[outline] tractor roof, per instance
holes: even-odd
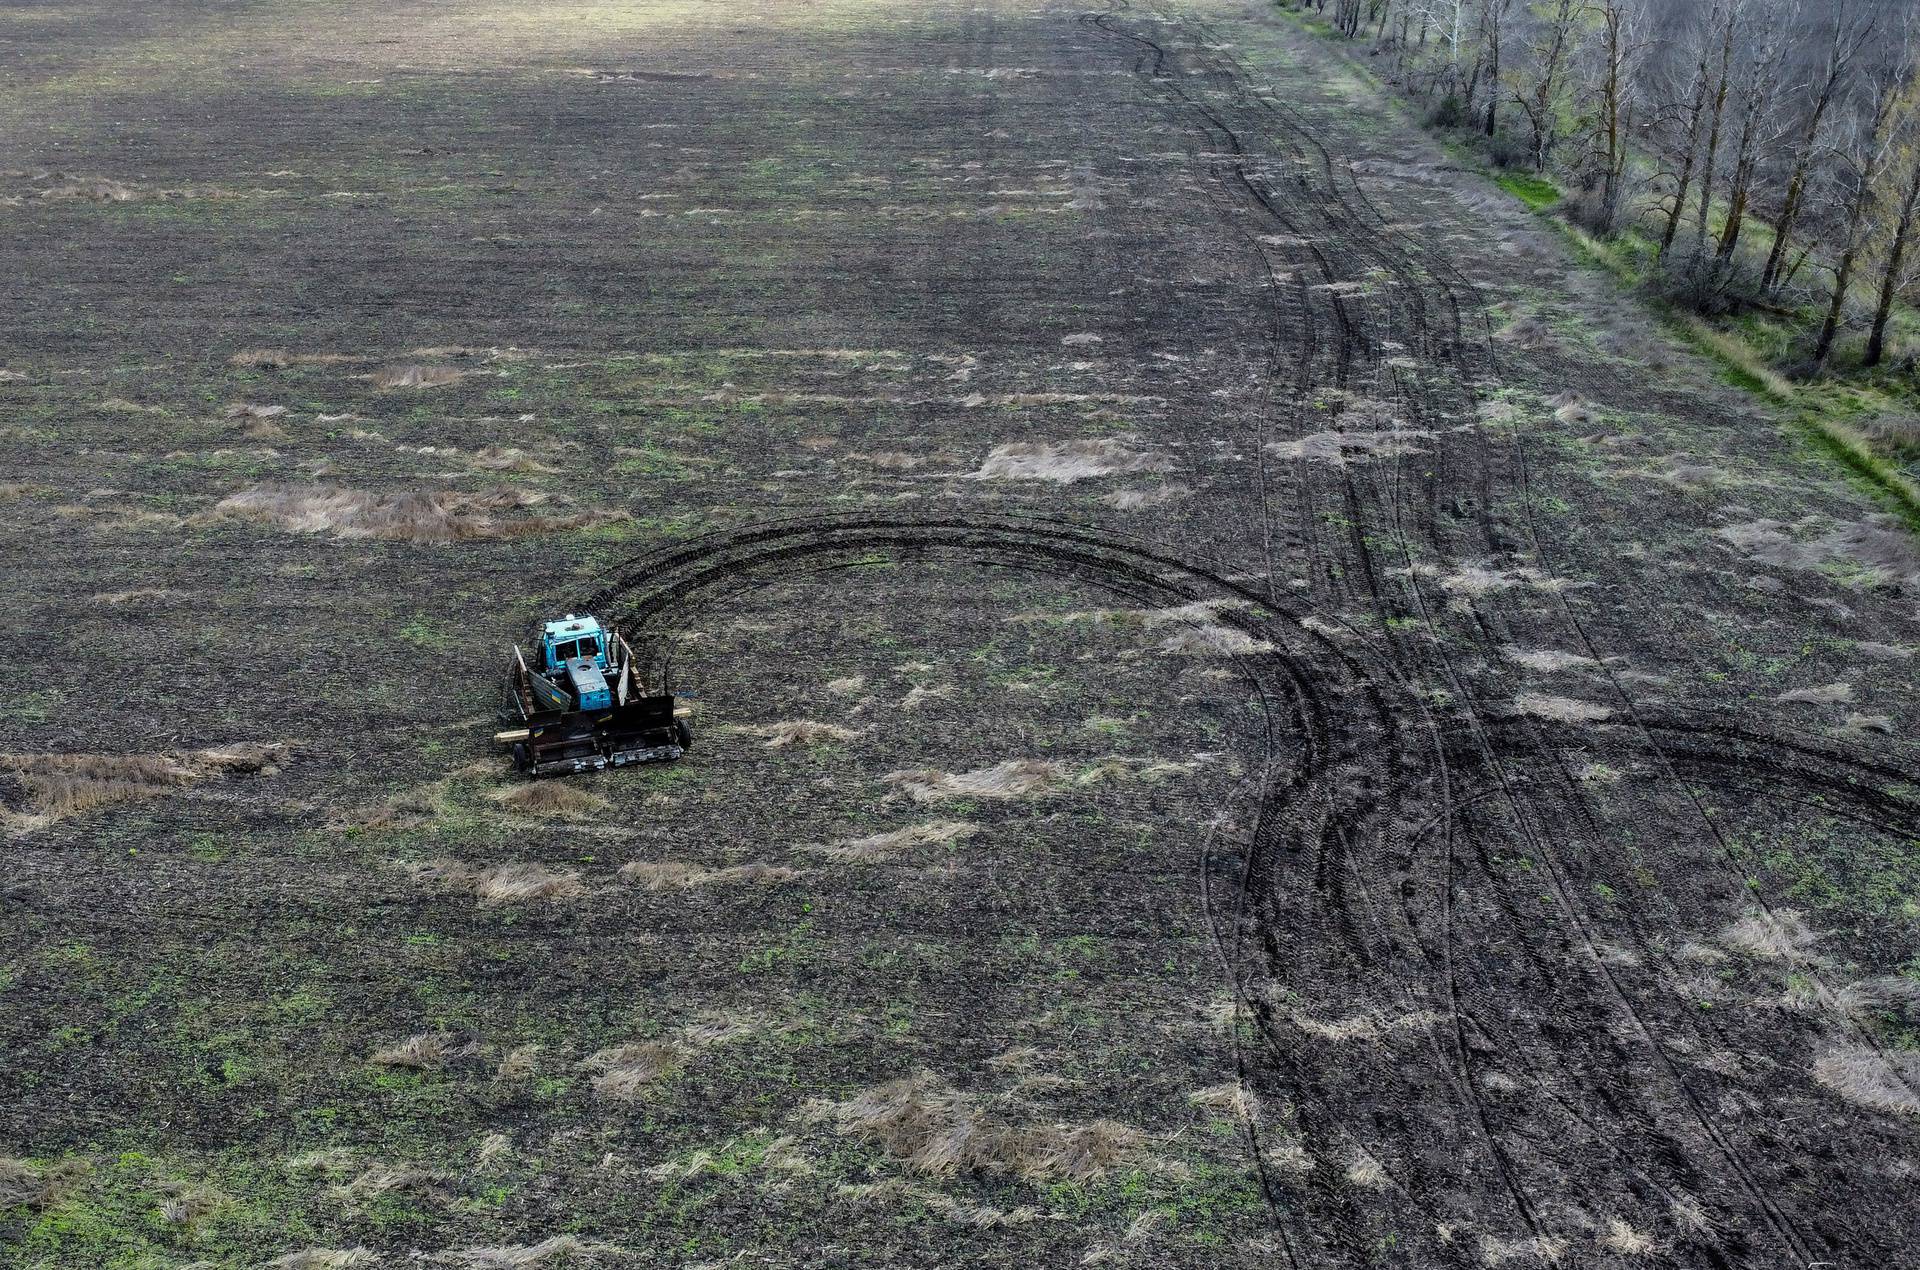
[[[544,628],[545,636],[550,639],[577,638],[584,635],[594,635],[600,632],[600,624],[592,615],[580,616],[569,614],[562,618],[547,622]]]

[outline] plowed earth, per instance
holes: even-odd
[[[502,4],[19,5],[0,13],[0,418],[9,635],[0,724],[0,1261],[22,1266],[472,1265],[1916,1265],[1920,1147],[1920,813],[1912,745],[1920,557],[1843,473],[1675,348],[1498,192],[1457,171],[1385,100],[1256,5]],[[486,747],[504,650],[546,615],[590,610],[627,625],[697,709],[698,748],[681,764],[532,789]]]

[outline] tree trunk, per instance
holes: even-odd
[[[1673,205],[1656,254],[1656,260],[1663,260],[1676,238],[1679,225],[1683,217],[1697,157],[1700,127],[1704,117],[1709,81],[1708,65],[1710,54],[1708,42],[1703,38],[1696,74],[1694,94],[1688,108],[1689,122],[1682,168],[1677,180]]]
[[[1618,208],[1619,188],[1625,167],[1625,152],[1623,143],[1622,78],[1625,56],[1622,27],[1624,16],[1618,3],[1609,0],[1602,13],[1606,34],[1606,55],[1602,102],[1602,113],[1606,156],[1601,195],[1601,232],[1610,234],[1613,230]]]
[[[1842,252],[1836,272],[1834,285],[1828,309],[1817,342],[1814,356],[1816,367],[1823,370],[1828,363],[1835,342],[1858,248],[1851,244]]]
[[[1576,14],[1574,7],[1575,0],[1559,0],[1552,22],[1552,41],[1541,58],[1541,71],[1528,112],[1533,131],[1532,146],[1533,167],[1537,171],[1544,171],[1554,137],[1554,97],[1557,90],[1565,48]]]
[[[1499,17],[1490,15],[1489,20],[1488,67],[1489,87],[1484,129],[1485,136],[1492,137],[1496,135],[1498,102],[1500,98],[1499,75]],[[1489,6],[1489,15],[1495,11]]]
[[[1879,365],[1885,353],[1886,333],[1899,284],[1902,266],[1915,216],[1916,205],[1920,203],[1920,162],[1916,162],[1908,180],[1891,244],[1866,351],[1865,364],[1870,367]]]
[[[1754,65],[1745,85],[1748,98],[1743,111],[1740,135],[1737,143],[1732,182],[1729,191],[1727,214],[1716,258],[1723,263],[1731,260],[1741,232],[1759,159],[1756,144],[1756,135],[1762,110],[1771,102],[1772,92],[1766,82],[1773,58],[1769,56]]]
[[[1785,285],[1783,274],[1790,242],[1802,208],[1809,172],[1815,156],[1821,125],[1860,48],[1873,30],[1872,19],[1858,25],[1843,14],[1837,20],[1827,51],[1822,82],[1796,146],[1779,215],[1775,223],[1775,236],[1760,281],[1764,293],[1772,294]]]
[[[1807,166],[1811,151],[1810,147],[1797,155],[1783,201],[1781,212],[1775,224],[1775,237],[1762,275],[1761,286],[1763,292],[1772,293],[1778,285],[1783,285],[1782,270],[1790,238],[1796,226],[1804,191]]]
[[[1895,75],[1879,83],[1867,134],[1859,151],[1858,180],[1851,199],[1842,250],[1829,306],[1815,349],[1816,369],[1824,370],[1831,355],[1856,259],[1860,248],[1863,228],[1885,162],[1889,141],[1884,135],[1899,99],[1909,88],[1914,68],[1909,60],[1910,50],[1904,50]]]
[[[1816,367],[1823,370],[1831,357],[1860,244],[1861,230],[1871,198],[1874,170],[1874,163],[1870,157],[1861,172],[1858,186],[1850,202],[1843,249],[1839,258],[1829,305],[1818,339],[1814,355]]]
[[[1698,218],[1695,229],[1695,262],[1704,261],[1719,136],[1729,89],[1729,75],[1732,46],[1738,11],[1737,7],[1729,6],[1723,37],[1720,62],[1710,115],[1711,121],[1702,161],[1702,177],[1699,191]]]

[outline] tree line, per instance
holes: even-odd
[[[1425,103],[1429,123],[1477,144],[1496,165],[1540,173],[1565,191],[1564,213],[1594,234],[1643,253],[1649,274],[1670,298],[1711,315],[1758,310],[1797,325],[1799,369],[1813,374],[1830,368],[1847,333],[1865,328],[1859,362],[1876,367],[1888,359],[1895,314],[1920,280],[1912,237],[1920,208],[1920,23],[1911,0],[1281,0],[1325,19],[1340,36],[1366,42],[1388,77]]]

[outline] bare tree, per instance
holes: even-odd
[[[1859,128],[1845,149],[1846,175],[1850,183],[1846,199],[1846,218],[1839,244],[1829,305],[1814,348],[1815,369],[1824,369],[1830,359],[1864,237],[1864,229],[1890,149],[1889,126],[1896,103],[1904,93],[1910,73],[1905,41],[1896,65],[1881,72],[1870,87],[1871,104]]]
[[[1630,156],[1628,141],[1634,100],[1630,89],[1636,59],[1643,45],[1638,32],[1642,0],[1598,0],[1595,9],[1600,25],[1600,63],[1594,147],[1598,155],[1600,200],[1597,211],[1598,230],[1611,233],[1618,220],[1625,176]]]
[[[1724,7],[1724,21],[1717,35],[1719,43],[1718,63],[1710,98],[1709,124],[1701,164],[1701,176],[1698,189],[1698,210],[1695,228],[1694,260],[1696,268],[1704,261],[1720,136],[1730,84],[1732,50],[1746,0],[1728,0]]]
[[[1781,73],[1792,38],[1799,25],[1799,0],[1789,0],[1783,5],[1763,7],[1757,15],[1760,21],[1749,23],[1746,71],[1741,88],[1743,98],[1741,121],[1727,197],[1727,206],[1715,261],[1722,266],[1730,261],[1737,247],[1763,149],[1778,140],[1777,133],[1763,137],[1766,120],[1781,95],[1797,89],[1781,83]]]
[[[1490,85],[1484,125],[1485,136],[1496,136],[1498,106],[1500,99],[1500,74],[1502,35],[1513,0],[1485,0],[1481,12],[1480,34],[1486,53],[1486,75]]]
[[[1515,91],[1514,98],[1528,117],[1531,131],[1530,151],[1534,170],[1544,170],[1556,133],[1558,117],[1564,94],[1566,74],[1582,6],[1578,0],[1551,0],[1551,7],[1544,16],[1544,23],[1529,48],[1535,76],[1527,92]]]
[[[1683,108],[1687,121],[1686,139],[1680,149],[1681,167],[1676,177],[1672,204],[1656,255],[1656,259],[1663,259],[1675,240],[1684,212],[1697,160],[1701,129],[1705,119],[1711,86],[1712,34],[1725,23],[1728,0],[1713,0],[1707,22],[1699,38],[1699,50],[1690,99]]]
[[[1810,84],[1811,100],[1791,152],[1790,166],[1779,213],[1776,218],[1774,239],[1761,278],[1761,289],[1772,294],[1783,284],[1783,273],[1790,241],[1799,221],[1823,125],[1833,104],[1840,98],[1860,54],[1876,26],[1876,9],[1857,0],[1831,0],[1833,8],[1820,65]]]
[[[1886,260],[1863,363],[1870,367],[1879,365],[1885,355],[1887,330],[1898,292],[1907,280],[1904,270],[1912,231],[1920,204],[1920,113],[1911,99],[1913,91],[1910,86],[1898,157],[1907,170],[1888,240]]]
[[[1561,169],[1579,182],[1580,198],[1567,211],[1604,233],[1642,212],[1656,225],[1657,260],[1668,266],[1682,254],[1694,302],[1707,307],[1723,295],[1756,214],[1771,218],[1774,232],[1759,281],[1763,294],[1777,295],[1805,273],[1831,273],[1817,332],[1816,363],[1828,363],[1863,272],[1878,288],[1867,354],[1872,363],[1885,358],[1893,310],[1920,278],[1920,89],[1912,89],[1910,31],[1920,31],[1920,0],[1283,0],[1326,16],[1346,37],[1372,39],[1410,93],[1445,95],[1440,115],[1500,139],[1524,115],[1527,155],[1536,170]],[[1493,157],[1508,161],[1498,140]]]

